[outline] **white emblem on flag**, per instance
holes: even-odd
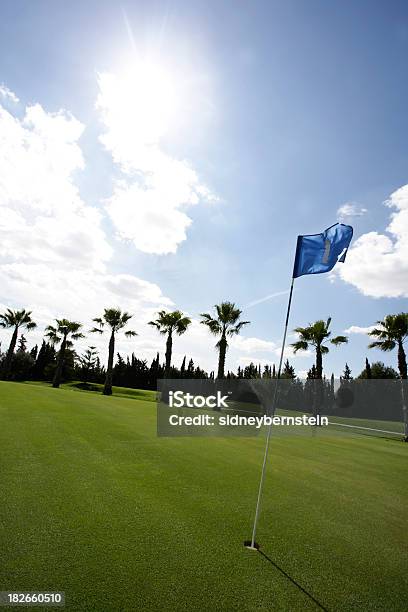
[[[329,260],[329,259],[331,244],[330,240],[326,239],[325,242],[325,248],[323,256],[322,261],[323,264],[327,264]]]

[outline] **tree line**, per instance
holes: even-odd
[[[186,356],[179,368],[172,363],[173,342],[176,336],[180,336],[187,332],[191,324],[191,319],[178,310],[170,312],[163,310],[159,311],[155,320],[149,322],[165,339],[165,360],[161,365],[158,353],[149,365],[146,360],[138,358],[133,354],[124,358],[118,353],[115,362],[115,347],[118,334],[122,332],[129,338],[137,336],[137,332],[128,328],[132,315],[117,308],[106,308],[101,316],[93,319],[94,326],[88,332],[92,334],[108,334],[108,356],[106,368],[102,364],[94,346],[90,346],[83,355],[77,355],[74,349],[74,342],[85,337],[81,323],[63,318],[46,327],[42,345],[27,351],[25,334],[37,327],[31,311],[7,309],[4,313],[0,313],[0,327],[13,330],[7,351],[0,354],[0,375],[3,380],[52,380],[53,387],[58,388],[62,381],[78,378],[84,382],[100,382],[104,384],[103,391],[104,395],[111,395],[113,385],[156,389],[157,378],[215,378],[214,372],[207,373],[190,360],[186,366]],[[251,363],[244,368],[239,367],[236,373],[229,371],[225,374],[226,357],[229,338],[239,334],[242,328],[251,322],[241,320],[242,311],[232,302],[226,301],[215,305],[213,313],[202,313],[200,322],[217,338],[216,347],[218,354],[217,379],[232,378],[297,378],[294,370],[287,360],[281,372],[276,372],[274,365],[261,367]],[[359,378],[394,378],[407,379],[407,365],[405,343],[408,337],[408,312],[385,316],[368,334],[374,340],[367,346],[387,352],[397,351],[397,371],[379,362],[370,365],[368,358]],[[343,335],[331,336],[331,318],[293,329],[298,335],[298,340],[291,345],[295,353],[312,349],[314,353],[314,363],[308,373],[308,379],[323,380],[323,360],[331,345],[335,347],[348,343],[348,338]],[[343,376],[347,378],[349,368],[347,364]]]

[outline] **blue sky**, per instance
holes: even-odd
[[[289,288],[297,234],[316,233],[338,221],[340,207],[349,204],[342,218],[355,228],[354,248],[339,273],[297,279],[290,327],[331,316],[336,334],[353,327],[365,328],[388,313],[407,310],[408,282],[408,171],[407,126],[408,8],[404,2],[125,2],[88,2],[2,2],[0,25],[0,79],[7,132],[0,159],[9,159],[16,177],[0,170],[0,205],[5,207],[7,242],[0,251],[0,301],[3,306],[29,306],[44,325],[49,317],[68,315],[87,322],[113,300],[135,313],[134,326],[140,336],[133,345],[124,340],[118,349],[150,358],[163,342],[144,324],[158,308],[176,306],[194,317],[225,298],[243,306]],[[244,311],[251,324],[229,352],[229,367],[252,360],[276,363],[288,295],[281,294]],[[347,361],[356,375],[362,368],[365,356],[393,363],[397,358],[367,350],[367,336],[351,332],[349,346],[332,350],[326,361],[326,372],[339,374]],[[176,362],[185,352],[209,369],[216,360],[212,341],[198,325],[175,346]],[[34,180],[21,147],[21,129],[35,144],[38,177],[53,171],[61,180],[52,187],[29,184]],[[312,355],[292,359],[298,372],[310,368]],[[139,91],[152,72],[154,79],[148,98]],[[32,239],[36,218],[43,233],[41,241]],[[16,225],[16,211],[24,220],[24,233]],[[64,194],[77,188],[80,201]],[[90,290],[89,272],[98,280]],[[55,112],[66,121],[58,127]],[[18,254],[20,244],[25,243],[27,252]],[[38,109],[26,119],[29,107]],[[59,237],[50,241],[47,231]]]

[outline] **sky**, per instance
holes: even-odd
[[[147,325],[159,309],[180,309],[194,320],[189,332],[174,341],[174,363],[179,366],[184,355],[209,371],[216,369],[215,341],[198,317],[223,300],[235,301],[251,324],[231,341],[227,359],[228,370],[250,363],[278,363],[297,234],[319,233],[339,220],[354,226],[354,238],[344,264],[338,264],[332,273],[297,278],[290,321],[289,343],[297,340],[292,328],[331,316],[334,335],[347,334],[349,345],[332,348],[324,363],[325,373],[340,375],[347,361],[356,376],[364,366],[365,357],[396,366],[396,356],[368,349],[367,329],[387,314],[407,311],[408,283],[408,6],[405,2],[337,1],[149,1],[144,2],[3,0],[0,6],[0,307],[31,309],[39,329],[27,335],[29,347],[40,341],[45,327],[62,316],[82,322],[86,332],[105,307],[117,306],[130,312],[137,338],[118,337],[117,351],[151,360],[158,350],[164,356],[163,338]],[[300,376],[314,363],[312,353],[293,355],[289,346],[286,354]],[[79,353],[90,345],[97,345],[104,362],[107,339],[88,336],[76,346]],[[3,350],[9,344],[10,332],[0,331]]]

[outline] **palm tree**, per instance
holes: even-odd
[[[376,325],[378,326],[368,333],[369,336],[378,338],[379,339],[369,344],[369,348],[378,348],[383,351],[391,351],[398,347],[398,367],[401,379],[407,379],[407,367],[406,354],[404,348],[404,344],[408,336],[408,313],[400,313],[396,315],[388,315],[381,321],[377,321]]]
[[[407,393],[407,362],[404,344],[408,337],[408,313],[401,313],[394,315],[388,315],[381,321],[377,321],[377,327],[370,331],[368,335],[379,339],[369,344],[369,348],[378,348],[383,351],[387,352],[398,348],[397,358],[398,362],[398,368],[401,380],[401,386],[402,404],[404,419],[405,441],[408,441],[408,424]]]
[[[331,317],[329,317],[326,322],[322,320],[319,320],[312,324],[310,324],[306,327],[299,327],[294,330],[299,336],[299,340],[291,345],[293,348],[295,353],[300,350],[308,350],[309,346],[314,347],[316,358],[316,362],[315,366],[317,379],[322,379],[323,368],[322,357],[329,352],[329,348],[324,343],[327,341],[336,346],[348,342],[348,337],[340,335],[330,339],[331,333],[329,329],[331,321]]]
[[[323,401],[323,388],[322,384],[323,364],[323,356],[329,352],[329,347],[324,343],[329,342],[336,346],[349,342],[346,336],[339,336],[332,338],[329,329],[331,321],[331,317],[329,317],[326,322],[323,320],[319,320],[312,324],[310,324],[306,327],[299,327],[294,330],[299,336],[299,340],[291,345],[295,353],[300,350],[308,350],[309,346],[315,347],[316,361],[314,368],[314,376],[315,380],[313,386],[313,413],[315,416],[319,415]]]
[[[180,335],[185,333],[191,323],[191,319],[183,315],[184,314],[180,311],[167,312],[162,310],[157,313],[158,315],[157,319],[149,322],[149,325],[156,327],[161,334],[167,336],[166,342],[165,365],[165,378],[168,378],[170,373],[172,352],[173,333]]]
[[[5,328],[13,328],[13,333],[5,359],[2,370],[2,376],[5,380],[9,374],[12,360],[17,342],[18,334],[20,329],[25,329],[29,331],[36,328],[36,323],[31,318],[32,312],[24,309],[19,311],[15,310],[7,309],[5,313],[0,314],[0,327]]]
[[[72,346],[72,340],[77,340],[85,336],[79,331],[83,324],[76,322],[70,321],[66,319],[56,319],[56,326],[47,325],[45,336],[50,340],[53,345],[61,343],[59,352],[58,353],[57,364],[53,379],[52,386],[59,389],[66,352],[66,349]]]
[[[110,330],[110,334],[108,358],[108,364],[106,372],[106,377],[103,392],[104,395],[112,395],[112,387],[113,365],[115,345],[115,334],[124,328],[132,317],[133,316],[126,312],[122,312],[119,308],[106,308],[104,312],[103,316],[99,318],[94,318],[93,321],[99,326],[89,330],[93,333],[103,333],[106,324]],[[133,337],[138,334],[134,331],[130,330],[125,332],[125,336],[129,337]]]
[[[202,320],[201,323],[207,326],[212,334],[216,336],[221,336],[215,347],[219,350],[218,372],[217,378],[221,379],[224,378],[225,361],[228,344],[227,338],[238,334],[243,326],[249,324],[249,321],[239,321],[242,311],[232,302],[226,301],[214,306],[216,314],[215,318],[209,313],[201,313]]]

